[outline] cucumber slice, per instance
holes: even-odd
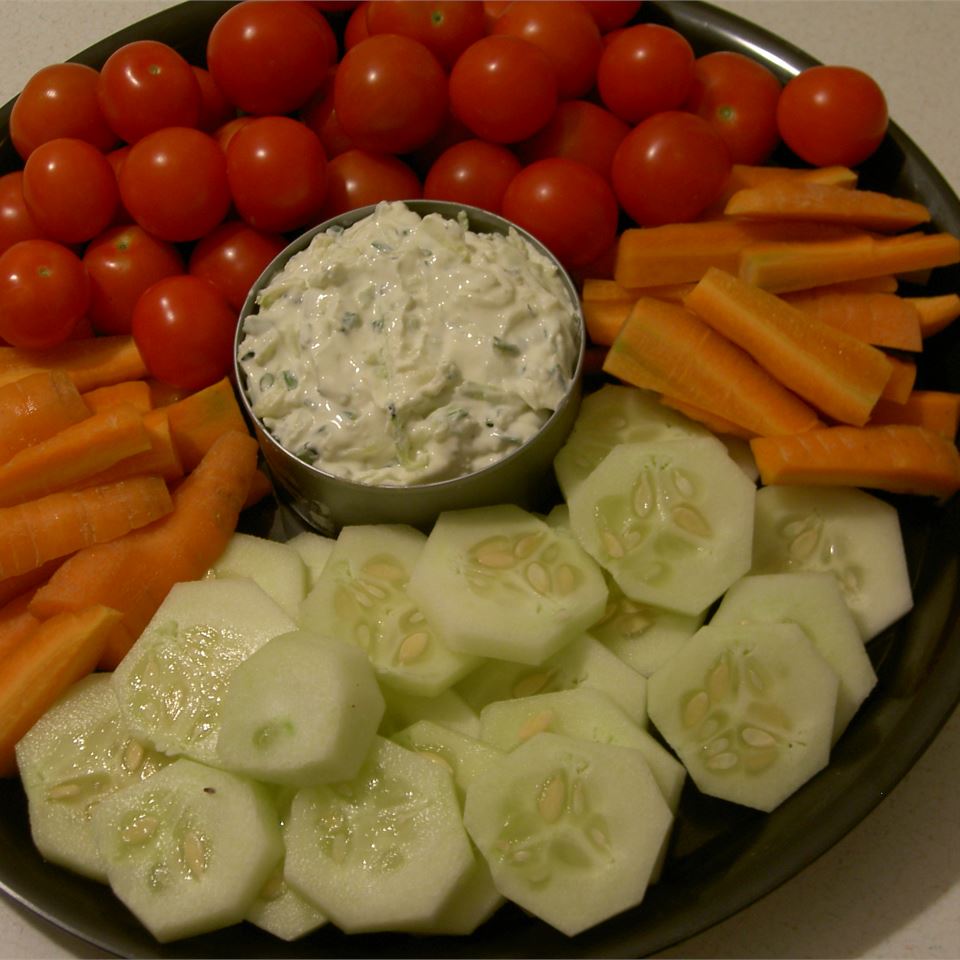
[[[715,625],[749,622],[789,622],[798,624],[840,678],[833,735],[835,743],[861,704],[876,684],[877,678],[854,617],[845,602],[837,578],[828,573],[798,573],[751,575],[743,578],[728,590],[710,622]]]
[[[770,811],[828,763],[839,682],[836,674],[798,625],[791,623],[750,623],[702,627],[688,643],[648,679],[648,712],[653,723],[679,757],[701,792],[765,811]]]
[[[371,745],[386,707],[372,668],[363,651],[350,644],[301,630],[275,637],[232,670],[222,698],[217,753],[220,766],[266,782],[299,786],[348,779],[355,775]]]
[[[827,571],[835,575],[865,640],[872,639],[911,609],[913,601],[898,513],[891,504],[856,488],[771,486],[760,489],[757,498],[752,574],[799,571]]]
[[[175,584],[140,637],[113,673],[114,686],[123,719],[133,733],[166,754],[186,756],[216,765],[218,761],[216,746],[220,724],[220,704],[230,675],[237,665],[275,636],[295,630],[296,625],[260,587],[246,579],[208,579]]]
[[[273,870],[246,914],[244,919],[280,939],[290,942],[301,938],[326,924],[328,920],[324,914],[290,887],[283,877],[283,862]]]
[[[462,822],[451,775],[437,764],[382,738],[377,739],[357,777],[342,783],[304,788],[296,793],[284,829],[287,851],[285,874],[287,881],[345,932],[418,930],[432,923],[474,866],[474,856]]]
[[[419,603],[430,624],[443,636],[451,648],[470,654],[537,665],[583,633],[603,613],[607,589],[600,569],[572,539],[556,531],[542,520],[516,506],[504,505],[443,513],[439,517],[414,568],[408,588],[410,595]]]
[[[472,933],[492,916],[504,904],[505,899],[495,885],[488,863],[471,842],[471,847],[474,851],[474,864],[467,876],[432,922],[415,931],[423,934],[464,936]]]
[[[413,567],[423,551],[427,536],[412,527],[401,525],[360,525],[343,528],[322,574],[300,608],[299,618],[302,625],[364,649],[382,683],[409,693],[427,696],[436,695],[467,674],[479,662],[476,658],[450,649],[406,590]]]
[[[248,534],[237,532],[232,536],[225,549],[207,575],[216,578],[228,578],[244,577],[253,580],[292,618],[296,617],[307,588],[307,570],[301,555],[288,544]]]
[[[100,802],[93,815],[93,830],[113,891],[161,943],[218,929],[241,921],[284,852],[278,816],[265,787],[230,773],[182,757],[142,783],[129,786]]]
[[[427,720],[468,737],[479,737],[480,723],[479,716],[456,691],[448,689],[433,697],[426,697],[408,694],[384,687],[383,692],[387,708],[380,730],[381,735],[388,737],[420,720]]]
[[[106,867],[96,847],[90,824],[91,813],[104,798],[132,783],[147,779],[170,761],[132,736],[121,720],[119,708],[108,673],[91,674],[71,687],[34,725],[16,745],[17,765],[27,798],[31,836],[44,859],[101,882],[107,883]]]
[[[463,819],[468,831],[490,866],[494,882],[503,895],[570,937],[640,902],[665,846],[673,817],[642,755],[635,750],[542,732],[506,756],[500,765],[477,780],[468,789]]]
[[[335,539],[310,531],[302,531],[285,542],[297,551],[306,566],[307,576],[307,591],[315,585],[335,545]]]
[[[632,719],[640,725],[646,725],[646,680],[593,637],[585,634],[536,667],[497,660],[487,661],[458,685],[457,690],[472,708],[479,711],[492,702],[543,693],[586,687],[603,691]]]
[[[572,531],[588,553],[610,573],[625,594],[635,600],[692,615],[701,613],[750,567],[755,494],[756,489],[713,437],[620,445],[577,488],[569,502]]]

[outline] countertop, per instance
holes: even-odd
[[[960,711],[952,717],[910,773],[856,829],[803,872],[740,914],[661,955],[665,957],[894,958],[960,958]],[[956,105],[960,83],[960,3],[955,0],[726,0],[717,4],[767,28],[822,61],[856,66],[872,74],[884,88],[893,118],[939,168],[953,188],[960,192],[960,112]],[[0,0],[0,103],[13,97],[30,74],[48,63],[66,59],[115,30],[171,5],[159,0]],[[56,929],[5,897],[0,897],[0,958],[102,957],[106,955]]]

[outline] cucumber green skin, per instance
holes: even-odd
[[[144,782],[122,789],[98,805],[93,816],[93,830],[113,891],[161,943],[219,929],[242,921],[284,853],[278,815],[265,786],[182,757]]]
[[[467,793],[463,823],[488,863],[496,886],[504,896],[570,937],[640,902],[665,847],[673,817],[642,755],[635,750],[542,732],[507,755],[498,766],[472,784]]]
[[[652,722],[683,763],[697,787],[706,794],[768,812],[828,764],[832,742],[839,678],[800,627],[792,623],[752,623],[706,625],[648,680],[648,711]]]

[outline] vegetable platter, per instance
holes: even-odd
[[[386,936],[345,937],[324,929],[301,942],[285,944],[245,927],[161,947],[100,887],[44,865],[30,842],[19,784],[7,780],[0,787],[0,882],[9,893],[42,916],[107,951],[136,956],[430,956],[640,956],[659,951],[737,912],[804,868],[857,824],[911,767],[954,708],[960,695],[960,625],[958,621],[958,543],[960,539],[960,507],[955,497],[943,507],[924,500],[894,499],[901,512],[916,601],[913,614],[871,643],[870,652],[881,682],[834,750],[829,769],[804,787],[769,816],[686,792],[664,874],[640,906],[571,941],[510,907],[469,938],[414,939]],[[760,56],[785,77],[813,62],[802,51],[735,17],[703,4],[647,3],[642,17],[680,28],[699,52],[729,48]],[[960,234],[960,206],[947,184],[907,136],[893,126],[885,143],[860,173],[865,184],[927,202],[940,229]],[[97,66],[122,43],[147,36],[173,43],[189,55],[202,47],[202,38],[225,5],[209,3],[172,8],[107,39],[79,55],[78,60]],[[922,374],[945,389],[960,390],[960,331],[954,329],[934,355],[924,356]],[[246,518],[246,529],[258,533],[282,529],[282,520],[266,512]],[[956,267],[937,276],[945,291],[959,286]],[[14,162],[9,152],[4,158],[4,171]],[[0,119],[6,124],[9,106]]]

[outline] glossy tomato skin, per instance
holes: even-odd
[[[200,91],[201,99],[200,115],[198,124],[199,128],[207,132],[212,132],[235,117],[236,110],[219,88],[209,71],[204,68],[192,65],[192,69]]]
[[[697,218],[721,194],[732,165],[728,149],[719,134],[703,119],[693,114],[679,111],[667,111],[650,117],[632,130],[617,149],[611,169],[613,186],[620,205],[639,226],[654,226],[672,222],[688,222]]]
[[[130,334],[132,327],[133,309],[140,295],[156,281],[185,272],[185,267],[182,256],[174,245],[156,238],[137,225],[131,224],[109,229],[87,245],[82,261],[90,279],[91,296],[88,314],[95,331],[104,334]]]
[[[445,69],[450,69],[463,50],[485,34],[486,24],[482,5],[471,0],[371,0],[366,6],[366,24],[368,35],[388,33],[404,35],[422,43],[435,55]]]
[[[597,24],[602,33],[607,33],[626,26],[638,12],[642,6],[642,0],[592,0],[584,5]]]
[[[424,181],[423,194],[426,198],[453,201],[478,207],[496,213],[500,212],[504,193],[509,184],[522,168],[520,161],[507,147],[474,139],[455,144],[442,153],[431,166]]]
[[[371,35],[345,53],[338,66],[334,80],[334,108],[344,133],[360,148],[388,153],[405,154],[417,149],[429,141],[440,129],[447,111],[447,77],[439,61],[423,44],[409,37],[391,34]]]
[[[212,134],[222,151],[226,152],[230,141],[236,132],[253,122],[255,117],[248,115],[241,115],[230,120],[215,129]]]
[[[201,113],[201,91],[191,66],[172,46],[155,40],[137,40],[122,46],[109,57],[101,69],[98,87],[98,99],[101,110],[110,127],[122,140],[131,143],[156,130],[170,126],[193,127],[199,125]]]
[[[617,200],[607,179],[585,164],[564,158],[547,158],[526,166],[509,184],[503,198],[502,214],[541,240],[567,268],[575,268],[591,262],[608,249],[615,239],[619,215]]]
[[[225,155],[215,139],[198,129],[171,127],[151,133],[133,145],[122,166],[119,179],[121,199],[135,221],[155,236],[171,242],[184,242],[199,239],[223,220],[231,204]]]
[[[68,137],[86,140],[102,151],[108,150],[116,143],[117,137],[102,114],[97,95],[100,73],[91,67],[76,63],[61,63],[47,66],[36,72],[27,82],[11,109],[9,125],[10,136],[15,148],[22,158],[26,159],[34,148],[51,139]]]
[[[788,82],[784,88],[777,106],[777,118],[780,135],[789,148],[806,162],[816,166],[856,166],[873,154],[882,141],[888,126],[888,109],[882,90],[873,78],[853,67],[823,65],[806,69]]]
[[[239,314],[250,288],[265,268],[287,245],[283,236],[258,231],[245,223],[237,221],[227,221],[196,243],[190,255],[188,269],[191,274],[207,280],[218,288],[234,311]]]
[[[658,112],[674,110],[682,106],[688,96],[694,77],[694,52],[687,39],[675,29],[657,24],[644,23],[619,30],[606,44],[597,68],[597,88],[603,104],[613,113],[629,124],[634,124]]]
[[[21,240],[43,238],[43,232],[36,223],[23,197],[23,172],[19,169],[0,176],[0,253]]]
[[[329,161],[327,169],[327,191],[321,219],[328,219],[350,210],[383,201],[417,199],[422,196],[422,184],[412,168],[394,155],[379,153],[353,148],[340,154]]]
[[[685,107],[702,117],[716,129],[727,145],[734,163],[760,165],[768,159],[780,140],[777,122],[777,108],[781,91],[781,83],[774,73],[757,61],[733,51],[719,51],[699,57],[694,64],[694,81]]]
[[[353,9],[344,28],[343,39],[344,50],[348,50],[370,36],[367,24],[367,14],[370,0],[366,0]]]
[[[286,0],[243,0],[220,17],[211,30],[206,47],[207,65],[218,87],[229,101],[242,111],[256,115],[281,115],[295,112],[322,86],[327,71],[337,56],[336,37],[323,15],[305,4]]]
[[[23,187],[24,199],[35,221],[45,236],[66,244],[82,243],[101,233],[113,220],[119,201],[117,181],[113,168],[104,154],[86,141],[69,138],[59,138],[40,145],[28,156],[23,173]]]
[[[515,143],[532,136],[548,122],[557,106],[558,98],[556,75],[550,61],[542,51],[525,40],[507,35],[492,35],[477,41],[464,51],[452,69],[449,82],[451,108],[456,117],[478,138],[500,143]]]
[[[597,68],[603,48],[599,28],[586,9],[587,5],[566,0],[514,0],[495,21],[491,29],[492,33],[516,36],[536,46],[547,56],[555,70],[559,98],[565,99],[583,96],[594,87]]]
[[[207,280],[188,274],[184,274],[160,280],[145,291],[135,305],[132,324],[132,334],[151,376],[167,384],[189,390],[197,390],[210,385],[227,375],[232,367],[236,315],[218,289]]]
[[[344,131],[334,108],[332,88],[315,96],[300,112],[300,119],[319,137],[328,159],[357,145]]]
[[[13,244],[0,257],[0,338],[13,346],[34,349],[48,348],[67,339],[87,310],[90,296],[89,282],[81,260],[65,245],[43,239],[30,239]]]
[[[227,176],[236,210],[245,221],[257,229],[276,232],[290,231],[311,221],[319,214],[326,188],[326,155],[318,137],[309,127],[289,117],[259,117],[241,129],[231,138],[226,151]]]

